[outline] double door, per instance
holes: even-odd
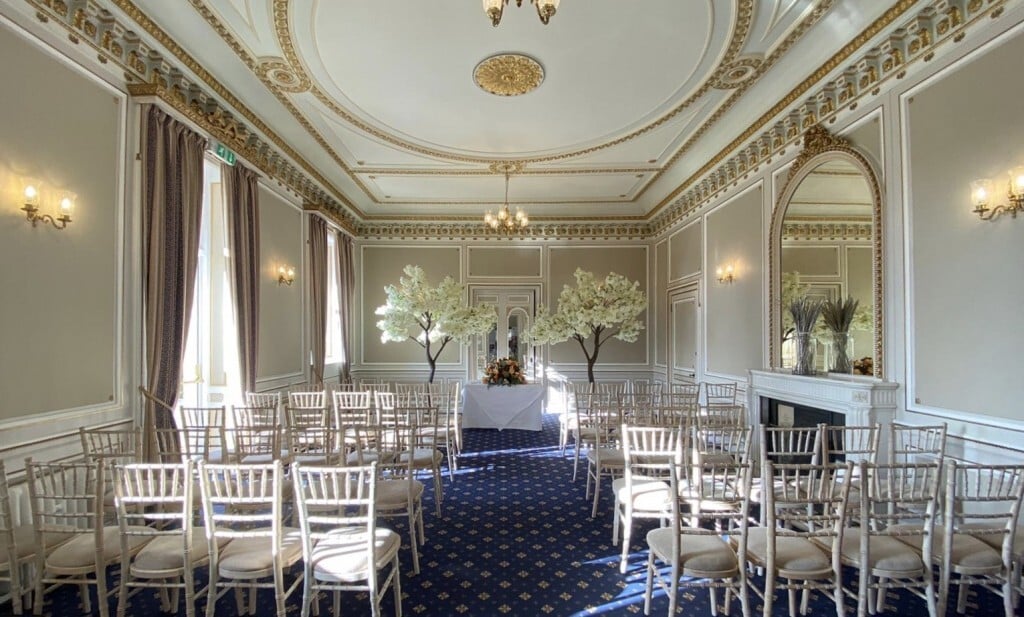
[[[490,304],[497,308],[497,322],[488,334],[477,338],[473,348],[473,369],[476,373],[469,377],[474,380],[481,375],[484,367],[488,362],[496,358],[509,357],[517,359],[521,367],[530,375],[536,364],[536,349],[524,341],[523,335],[531,326],[536,310],[539,286],[481,286],[472,288],[471,299],[473,305]]]

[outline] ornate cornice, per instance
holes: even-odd
[[[365,223],[358,226],[357,234],[362,239],[471,240],[494,240],[498,241],[515,240],[609,239],[624,240],[645,240],[649,235],[649,227],[643,223],[622,223],[618,222],[600,223],[587,222],[571,223],[538,223],[531,217],[530,225],[520,234],[509,235],[494,231],[477,219],[461,223],[438,222],[400,223],[383,224],[379,223]]]
[[[791,221],[787,218],[782,227],[782,241],[814,240],[819,241],[839,240],[872,242],[874,225],[870,222],[858,222],[840,221],[836,222],[822,221]]]
[[[880,43],[854,57],[861,48],[906,15],[913,8],[922,4],[919,0],[900,0],[823,64],[691,176],[651,211],[649,218],[653,233],[657,236],[710,202],[728,187],[735,186],[749,173],[799,140],[803,131],[816,124],[834,121],[840,110],[855,109],[859,102],[880,92],[883,82],[904,77],[909,64],[931,61],[937,47],[945,42],[962,40],[969,26],[987,16],[996,17],[1002,13],[1006,0],[933,0],[926,3]],[[819,83],[845,63],[847,67],[826,84]],[[803,102],[792,108],[802,96]],[[817,85],[817,91],[807,95]]]

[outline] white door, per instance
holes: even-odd
[[[473,287],[471,293],[472,305],[490,304],[496,307],[498,316],[496,325],[486,336],[478,337],[473,348],[473,362],[470,380],[475,380],[480,377],[487,362],[496,358],[509,357],[516,358],[529,378],[536,364],[535,348],[523,342],[523,334],[530,326],[536,310],[536,305],[539,289],[534,286],[507,287]]]
[[[669,339],[668,344],[670,365],[669,376],[670,383],[692,383],[698,381],[699,352],[699,299],[696,287],[678,290],[669,296]]]

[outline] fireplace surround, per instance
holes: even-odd
[[[824,419],[826,414],[842,414],[845,426],[862,426],[877,423],[886,427],[896,415],[899,390],[899,384],[880,380],[876,378],[832,374],[809,376],[794,375],[787,369],[750,369],[747,389],[748,401],[748,419],[752,426],[778,419],[778,403],[795,408],[796,412],[817,410]]]

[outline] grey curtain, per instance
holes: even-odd
[[[258,184],[258,173],[239,164],[234,166],[223,164],[222,169],[222,178],[227,217],[227,236],[230,255],[230,281],[237,332],[240,380],[243,393],[254,391],[256,382],[258,345],[260,265]]]
[[[353,257],[353,242],[350,236],[339,232],[336,247],[337,269],[339,274],[338,297],[338,302],[340,322],[341,344],[344,360],[341,367],[341,381],[346,382],[351,380],[351,340],[352,317],[355,289],[355,281]]]
[[[193,300],[199,249],[203,194],[203,164],[206,139],[153,105],[145,105],[142,114],[142,189],[146,366],[147,389],[156,402],[148,398],[144,424],[147,435],[153,435],[152,428],[168,428],[173,426],[173,408],[178,398],[181,369]]]
[[[312,359],[312,382],[322,387],[325,364],[328,270],[327,235],[328,231],[326,222],[317,216],[311,214],[309,226],[310,267],[309,272],[311,341]]]

